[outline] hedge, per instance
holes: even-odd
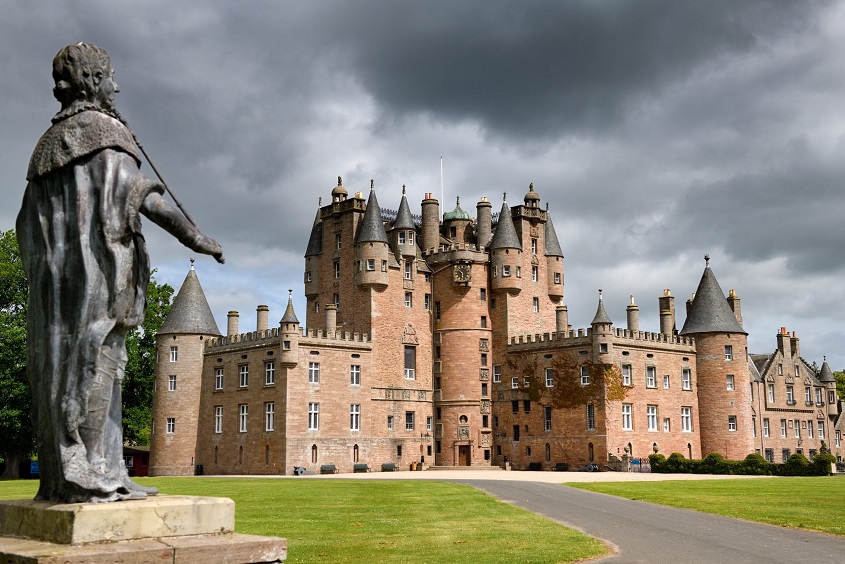
[[[704,474],[743,475],[807,476],[825,476],[831,474],[831,464],[836,462],[835,457],[825,453],[817,454],[811,463],[803,454],[796,453],[790,456],[784,464],[770,463],[758,454],[750,454],[742,461],[727,460],[717,453],[711,453],[701,460],[687,459],[680,453],[673,453],[667,458],[660,454],[653,454],[649,456],[652,473],[681,473]]]

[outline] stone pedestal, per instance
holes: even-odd
[[[156,496],[144,500],[97,504],[60,504],[27,500],[0,501],[0,563],[98,563],[115,562],[128,563],[223,562],[227,563],[278,562],[286,559],[286,540],[281,538],[234,534],[234,502],[228,499],[180,496]]]

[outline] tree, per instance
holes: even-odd
[[[14,229],[0,233],[0,389],[2,393],[0,404],[0,454],[5,462],[5,470],[1,479],[17,478],[21,460],[33,453],[35,441],[32,423],[30,394],[26,371],[27,353],[27,337],[26,316],[28,293],[28,286]]]
[[[836,386],[838,398],[845,399],[845,368],[841,371],[834,371],[833,374],[836,381]]]
[[[151,411],[156,353],[156,335],[170,310],[174,289],[167,284],[158,284],[152,275],[147,290],[147,311],[141,327],[134,329],[128,334],[126,343],[128,359],[123,384],[123,423],[124,441],[136,445],[148,445],[151,431]]]

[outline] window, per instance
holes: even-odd
[[[169,375],[168,384],[168,391],[175,391],[176,389],[176,375]]]
[[[308,430],[319,430],[319,403],[308,403]]]
[[[424,308],[427,312],[431,310],[431,297],[432,297],[430,293],[426,293],[424,296]]]
[[[790,449],[782,449],[782,460],[784,463],[787,462],[791,452]]]
[[[658,411],[656,405],[647,405],[647,413],[648,431],[658,431]]]
[[[482,397],[487,397],[488,395],[488,385],[486,382],[481,384],[481,393]]]
[[[511,386],[512,389],[517,389],[519,388],[518,377],[512,377]]]
[[[487,301],[487,292],[485,288],[480,288],[480,294],[479,292],[480,301],[485,302]]]
[[[433,427],[433,419],[431,416],[427,416],[426,419],[426,430],[428,431],[432,431]],[[483,426],[487,428],[487,419],[485,419],[489,416],[483,416],[484,420]]]
[[[174,434],[175,432],[175,418],[173,417],[170,417],[166,418],[166,433],[169,434]]]
[[[811,388],[809,387],[805,387],[805,403],[808,407],[812,405],[812,395]]]
[[[493,368],[493,382],[496,383],[501,383],[502,369],[501,365],[494,365]]]
[[[396,452],[397,457],[401,458],[402,456],[402,445],[400,444],[401,445],[397,445]]]
[[[305,276],[305,281],[307,282],[311,282],[312,280],[312,275],[311,271],[306,271]]]
[[[632,404],[626,404],[622,403],[622,430],[633,430],[632,421]]]
[[[823,398],[822,389],[820,388],[816,388],[815,391],[815,400],[816,406],[822,406],[823,404]]]
[[[523,387],[527,388],[530,387],[530,379],[528,376],[524,376],[526,377],[523,377]]]
[[[543,406],[544,427],[544,431],[549,433],[552,429],[552,406]]]
[[[595,419],[595,413],[594,404],[588,403],[586,406],[586,427],[588,431],[595,431],[596,426]]]
[[[387,428],[390,432],[394,430],[394,416],[390,415],[388,416],[387,417]]]
[[[404,375],[406,380],[414,380],[415,378],[416,350],[414,346],[404,346]]]
[[[531,269],[531,278],[533,282],[537,282],[538,280],[538,266],[532,266]]]
[[[538,297],[534,297],[533,296],[532,301],[533,312],[537,313],[538,311],[539,313],[539,299]]]
[[[536,255],[537,253],[537,239],[532,238],[531,241],[531,250],[532,254]]]
[[[381,263],[381,269],[383,272],[387,272],[387,260],[382,260]]]
[[[783,375],[783,366],[780,362],[777,366],[777,374],[779,375]]]
[[[818,437],[823,440],[825,436],[824,429],[824,422],[823,420],[819,420],[817,430],[818,428]]]
[[[682,390],[692,390],[691,381],[691,371],[688,367],[682,370]]]
[[[441,303],[439,302],[435,302],[435,319],[440,320],[441,318]]]
[[[681,418],[682,432],[692,432],[692,419],[691,414],[692,410],[691,407],[681,407]]]
[[[407,237],[408,245],[413,245],[414,243],[414,232],[412,231],[408,231],[407,233]]]
[[[548,388],[554,388],[554,372],[552,368],[546,368],[544,372],[545,372],[545,386]]]
[[[248,412],[248,404],[239,404],[239,432],[247,432]]]
[[[336,245],[336,249],[341,249],[342,247],[342,239],[341,234],[337,234],[335,235]]]
[[[670,387],[670,375],[664,375],[663,378],[663,388],[665,389],[669,389]]]
[[[786,400],[788,405],[794,405],[797,403],[794,399],[794,389],[792,385],[787,385],[786,388]]]
[[[583,387],[590,384],[590,378],[589,367],[583,364],[580,368],[580,383]]]
[[[275,421],[275,405],[272,401],[264,404],[265,410],[265,431],[269,432],[274,431]]]
[[[214,406],[214,433],[218,433],[218,434],[223,432],[223,406]]]
[[[602,353],[607,353],[608,351],[608,344],[606,343],[600,343],[599,346],[599,352]]]
[[[503,265],[502,268],[502,276],[505,277],[509,277],[511,274],[509,265]]]
[[[769,403],[774,403],[775,399],[774,388],[774,384],[770,383],[768,384],[767,385],[767,399]]]
[[[666,432],[670,432],[671,428],[670,418],[664,418],[663,421],[663,431]]]
[[[488,357],[487,353],[480,353],[480,366],[485,367],[487,366],[488,362]]]
[[[223,383],[224,369],[221,367],[216,367],[215,370],[215,390],[223,390]]]
[[[786,419],[781,419],[780,421],[781,433],[781,438],[786,438],[787,436],[787,423]]]
[[[512,413],[516,415],[519,411],[519,401],[517,400],[513,400],[511,401],[512,405]]]
[[[523,400],[523,409],[525,414],[530,413],[531,409],[531,405],[530,400]]]
[[[807,437],[811,439],[815,437],[813,437],[814,432],[813,425],[813,421],[808,419],[807,424]]]
[[[369,271],[375,271],[375,260],[373,259],[367,259],[366,264],[366,270]]]
[[[518,425],[513,425],[513,432],[514,436],[513,440],[515,441],[519,441],[520,439],[520,426]]]
[[[405,411],[405,429],[408,431],[413,431],[415,427],[414,424],[415,412],[411,411]]]
[[[350,431],[360,431],[361,408],[360,404],[350,404]]]
[[[828,403],[830,404],[834,404],[836,400],[835,399],[835,395],[834,391],[830,390],[829,392],[828,390]]]
[[[794,420],[794,430],[795,438],[801,439],[801,431],[800,433],[801,427],[800,420],[795,419],[797,420]]]
[[[309,381],[308,379],[309,384],[318,384],[320,380],[320,366],[318,362],[309,362]]]
[[[265,385],[269,386],[275,384],[275,367],[274,362],[265,362]]]
[[[335,307],[339,309],[340,303],[339,295],[338,293],[334,293],[333,296],[333,302],[335,306]]]
[[[412,306],[412,293],[410,292],[405,292],[404,297],[404,304],[406,308],[411,308]]]
[[[480,319],[480,324],[481,328],[487,328],[487,317],[485,316],[481,316]]]
[[[361,384],[361,369],[360,365],[352,365],[350,369],[350,384],[357,386]]]
[[[170,362],[177,362],[178,358],[178,347],[176,346],[171,346],[170,349]]]
[[[737,429],[737,419],[735,415],[729,415],[728,418],[728,430],[734,433]]]
[[[835,445],[838,449],[840,447],[841,441],[841,431],[836,431],[835,434]]]
[[[248,386],[249,369],[248,365],[240,365],[239,368],[239,387],[244,388]]]
[[[560,284],[561,282],[561,273],[557,272],[554,272],[554,284]]]
[[[731,361],[733,356],[732,351],[732,346],[730,345],[725,345],[724,348],[725,360],[727,361]]]
[[[646,367],[646,388],[656,388],[656,368],[652,366]]]
[[[768,418],[764,418],[763,421],[763,436],[765,437],[769,437],[770,435],[770,422]]]
[[[795,363],[794,368],[795,377],[799,377],[800,375],[799,369],[799,365]]]
[[[631,386],[632,379],[631,374],[631,365],[622,365],[622,382],[624,386]]]
[[[398,234],[398,242],[401,246],[402,245],[406,244],[406,232],[404,231],[399,231]]]
[[[334,271],[334,278],[339,280],[340,276],[340,265],[339,261],[334,261],[333,265]]]
[[[407,280],[411,280],[412,278],[412,263],[409,261],[405,261],[404,266],[404,279]]]
[[[774,458],[773,449],[771,449],[767,448],[766,450],[765,448],[765,458],[768,462],[773,463],[774,463]]]
[[[735,379],[734,375],[730,374],[729,374],[727,375],[726,376],[726,390],[730,391],[734,391],[735,389]]]
[[[516,266],[516,277],[521,277],[521,266]]]

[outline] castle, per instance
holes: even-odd
[[[756,452],[778,463],[796,451],[812,457],[824,441],[839,458],[841,417],[834,378],[826,361],[818,371],[800,356],[799,339],[781,327],[774,354],[748,354],[739,298],[732,289],[726,298],[708,262],[693,298],[687,301],[684,326],[677,331],[674,296],[666,289],[659,298],[659,332],[642,331],[632,295],[624,328],[615,326],[600,297],[591,327],[572,329],[565,304],[563,254],[549,211],[532,185],[520,205],[503,204],[497,216],[486,197],[477,203],[475,219],[459,205],[441,216],[439,201],[427,193],[418,216],[413,216],[404,191],[396,213],[380,209],[372,184],[367,201],[360,192],[350,196],[339,177],[328,204],[318,209],[305,252],[304,284],[307,308],[303,327],[290,299],[278,326],[269,327],[267,306],[258,305],[256,331],[240,333],[238,312],[229,311],[227,333],[221,336],[192,266],[158,335],[150,475],[231,474],[290,474],[298,467],[318,472],[326,464],[348,473],[357,465],[378,470],[382,465],[499,466],[552,469],[564,461],[572,467],[658,452],[699,458],[713,451],[734,460]]]

